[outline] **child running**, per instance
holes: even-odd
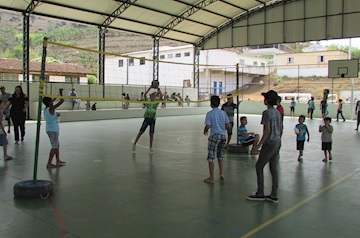
[[[0,146],[4,147],[3,148],[4,160],[6,161],[14,159],[9,155],[7,153],[7,149],[8,141],[6,137],[7,137],[7,134],[4,127],[2,121],[3,123],[4,114],[5,113],[3,113],[6,106],[4,102],[1,99],[0,102]]]
[[[331,123],[331,119],[330,117],[326,117],[325,119],[324,117],[324,125],[320,125],[319,128],[319,132],[322,133],[321,137],[322,143],[322,150],[324,151],[324,155],[325,157],[323,160],[323,162],[327,162],[328,159],[328,157],[331,162],[332,158],[331,152],[332,148],[332,139],[333,127],[329,124]]]
[[[255,132],[248,132],[246,128],[247,122],[247,118],[244,116],[240,118],[240,122],[241,124],[239,128],[238,129],[238,139],[239,143],[243,146],[257,145],[258,142],[260,137],[258,136],[260,135],[253,133]],[[259,152],[258,150],[254,150],[254,146],[252,146],[252,149],[250,153],[254,155],[259,154]]]
[[[223,166],[223,162],[224,152],[226,140],[226,130],[230,128],[229,118],[226,113],[218,108],[220,104],[220,98],[217,96],[212,96],[210,100],[212,110],[207,113],[205,121],[204,135],[207,135],[210,128],[211,128],[210,135],[208,139],[208,155],[207,159],[209,168],[210,176],[204,180],[205,183],[214,184],[214,161],[217,156],[220,172],[220,181],[224,181]]]
[[[57,108],[65,101],[61,98],[59,102],[57,104],[53,105],[53,103],[55,99],[52,99],[48,97],[44,97],[43,99],[43,103],[44,103],[46,107],[44,110],[44,116],[46,123],[46,132],[48,135],[50,140],[51,146],[52,147],[50,151],[48,162],[46,167],[49,169],[56,168],[65,165],[66,162],[60,160],[59,151],[59,126],[58,121],[57,114],[55,110]],[[63,97],[63,90],[61,87],[59,90],[59,95]],[[55,166],[52,162],[54,155],[56,158],[56,163]]]
[[[297,150],[299,151],[298,160],[298,161],[302,160],[303,153],[305,140],[306,138],[306,133],[308,136],[307,140],[309,143],[310,137],[310,135],[307,127],[304,123],[305,119],[305,116],[304,115],[300,115],[298,120],[299,124],[296,125],[294,129],[295,130],[297,145]]]

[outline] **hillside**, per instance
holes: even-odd
[[[98,49],[98,33],[97,27],[77,24],[70,22],[48,18],[35,16],[33,15],[30,19],[30,30],[33,35],[36,33],[36,46],[33,42],[35,42],[31,34],[31,47],[35,47],[34,53],[38,53],[41,52],[41,41],[44,35],[51,40],[90,49]],[[106,33],[106,51],[120,54],[152,49],[153,41],[152,37],[111,30]],[[3,57],[5,52],[9,52],[14,47],[22,46],[22,38],[20,34],[22,33],[23,21],[22,14],[18,13],[0,10],[0,40],[3,44],[0,48],[0,56]],[[76,58],[71,56],[75,53],[70,50],[63,50],[60,58],[58,60],[63,61],[70,58],[70,62]],[[182,44],[177,42],[161,40],[159,45],[177,46]]]
[[[290,78],[277,83],[275,78],[270,77],[270,84],[269,81],[269,77],[264,76],[254,79],[251,85],[247,85],[245,89],[240,94],[240,99],[243,94],[243,100],[262,101],[263,99],[261,93],[270,90],[274,90],[279,93],[298,93],[298,84],[299,86],[299,93],[309,93],[314,96],[316,102],[320,102],[322,94],[324,89],[329,89],[331,93],[337,94],[339,96],[341,95],[340,91],[345,90],[351,90],[351,84],[350,79],[334,79],[333,84],[331,79],[327,78],[304,78],[296,79]],[[360,91],[360,82],[356,78],[354,88],[355,90]],[[258,84],[261,79],[265,83],[261,86]],[[333,92],[331,91],[333,86]]]

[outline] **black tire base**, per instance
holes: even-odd
[[[249,152],[249,150],[247,146],[244,146],[236,144],[229,144],[227,148],[227,151],[230,153],[244,154],[248,154]]]
[[[54,186],[52,182],[44,180],[36,180],[35,182],[32,180],[28,180],[26,181],[22,181],[15,184],[13,190],[15,198],[23,199],[27,199],[42,198],[44,199],[53,194]]]

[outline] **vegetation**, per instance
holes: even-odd
[[[96,80],[97,82],[96,77],[97,76],[92,75],[87,75],[88,83],[89,84],[96,84]]]

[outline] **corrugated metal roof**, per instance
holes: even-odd
[[[281,1],[282,0],[171,0],[75,0],[35,0],[31,1],[17,0],[0,0],[0,8],[10,10],[25,12],[31,12],[31,14],[44,16],[104,27],[111,29],[119,30],[188,43],[196,44],[208,35],[214,32],[223,25],[227,24],[238,17],[258,8]]]

